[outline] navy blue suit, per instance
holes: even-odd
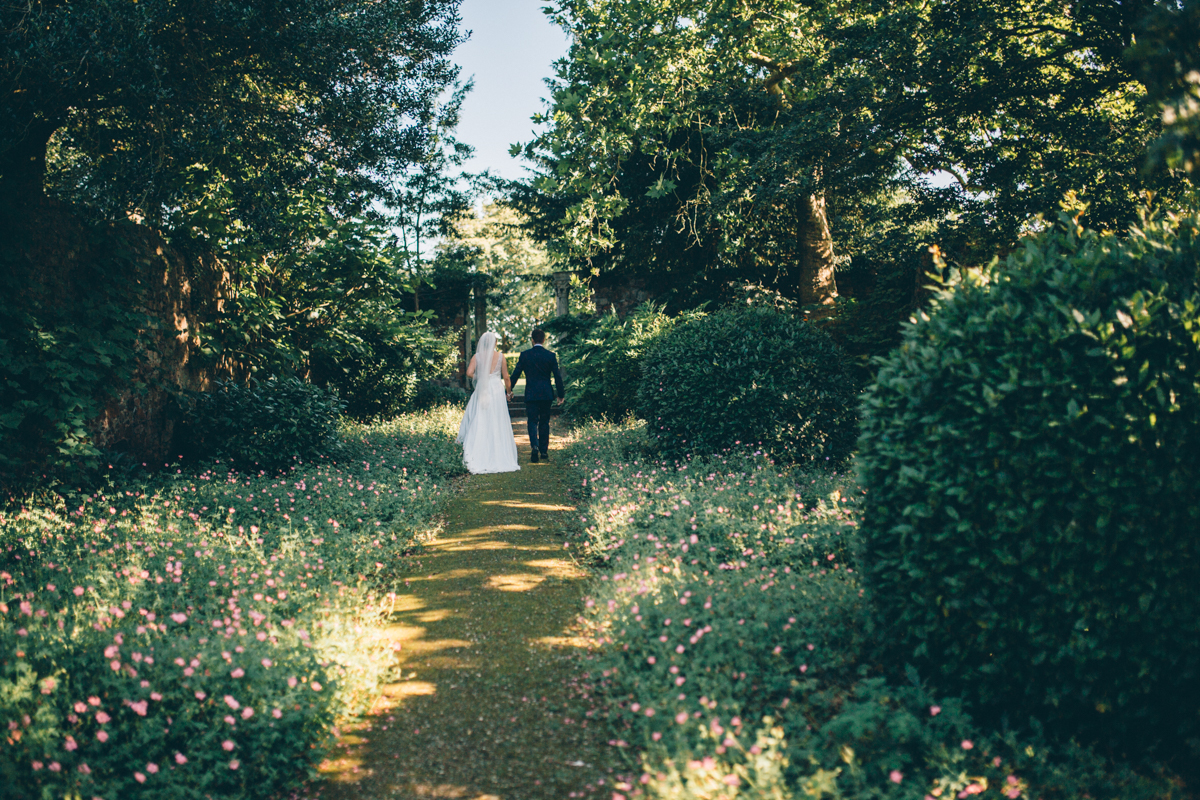
[[[511,376],[511,381],[514,386],[523,373],[526,377],[525,398],[529,436],[532,450],[536,453],[544,453],[548,450],[550,408],[555,393],[551,386],[552,376],[559,399],[565,396],[563,376],[555,354],[538,343],[522,352]]]

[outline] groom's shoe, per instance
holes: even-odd
[[[543,460],[548,460],[548,452],[543,450],[540,454],[540,458]]]
[[[537,450],[533,450],[531,454],[531,463],[537,464],[539,460],[539,454]]]

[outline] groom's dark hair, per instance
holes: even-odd
[[[544,343],[546,334],[542,329],[535,327],[532,331],[531,336],[532,342],[536,344]]]

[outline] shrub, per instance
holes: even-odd
[[[5,800],[69,797],[266,800],[283,796],[311,776],[335,734],[334,722],[367,709],[390,669],[393,649],[381,629],[390,596],[420,535],[429,531],[446,495],[443,479],[462,470],[455,415],[434,411],[372,426],[346,424],[354,461],[305,463],[284,477],[235,473],[159,474],[151,484],[118,486],[111,494],[80,495],[70,501],[28,503],[12,517],[0,511],[0,718],[7,739],[0,749],[0,782]]]
[[[680,319],[667,316],[662,308],[645,302],[623,319],[611,311],[599,317],[586,333],[579,336],[577,342],[563,354],[572,377],[567,390],[566,410],[578,416],[619,420],[634,412],[637,402],[637,388],[645,355],[658,339],[674,327]]]
[[[869,620],[856,569],[843,560],[847,540],[855,536],[860,491],[850,476],[782,468],[760,458],[694,459],[679,465],[626,457],[642,426],[582,425],[563,455],[581,487],[586,515],[579,536],[598,571],[583,620],[595,639],[582,689],[592,719],[597,708],[615,724],[616,745],[642,748],[642,777],[613,786],[623,796],[657,798],[721,797],[838,797],[852,800],[987,797],[1039,797],[1051,800],[1086,797],[1161,798],[1172,792],[1164,777],[1148,778],[1085,747],[1048,745],[1035,730],[1018,736],[978,725],[959,698],[929,689],[913,669],[890,681],[870,659]]]
[[[1007,261],[948,284],[906,332],[902,346],[883,364],[863,406],[862,462],[867,499],[862,541],[866,578],[887,651],[895,663],[913,663],[944,691],[961,691],[978,706],[1020,723],[1032,714],[1062,733],[1103,740],[1122,750],[1198,748],[1200,653],[1200,492],[1200,299],[1196,269],[1200,246],[1196,219],[1149,220],[1125,240],[1084,231],[1064,217],[1064,227],[1029,241]]]
[[[466,390],[446,380],[430,380],[420,384],[412,403],[414,408],[423,410],[432,409],[439,406],[451,406],[461,408],[465,407],[470,395]]]
[[[244,384],[218,382],[216,391],[190,394],[185,400],[189,443],[197,456],[224,458],[242,468],[254,466],[264,469],[277,469],[290,464],[297,458],[306,459],[329,452],[336,445],[338,424],[344,406],[334,393],[293,378],[271,379]]]
[[[662,337],[645,358],[638,396],[640,415],[647,419],[651,444],[663,455],[673,456],[688,452],[711,453],[739,444],[760,443],[778,457],[796,463],[840,462],[847,458],[855,441],[854,390],[839,350],[828,335],[807,323],[769,308],[753,307],[687,320]]]

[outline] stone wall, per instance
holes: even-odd
[[[68,308],[87,292],[97,291],[96,263],[119,253],[122,274],[107,278],[118,282],[107,287],[115,300],[127,297],[131,307],[152,319],[152,327],[139,331],[136,364],[130,385],[109,387],[113,394],[102,413],[88,425],[96,447],[119,451],[148,464],[161,464],[170,459],[176,421],[173,397],[182,390],[204,390],[214,378],[213,370],[196,365],[198,321],[221,309],[221,291],[229,277],[222,264],[210,256],[187,256],[171,248],[156,231],[127,221],[97,228],[86,224],[71,208],[47,199],[24,216],[27,222],[9,219],[9,232],[25,254],[20,281],[31,298]]]

